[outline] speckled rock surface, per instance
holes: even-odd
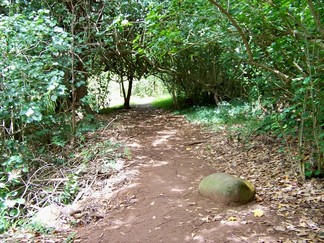
[[[199,185],[199,191],[200,195],[213,201],[217,203],[228,205],[240,205],[245,204],[254,200],[255,194],[255,189],[253,185],[249,182],[228,174],[224,173],[215,173],[203,178]]]

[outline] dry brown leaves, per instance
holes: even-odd
[[[215,168],[215,172],[225,172],[248,180],[253,183],[256,188],[257,193],[256,198],[258,205],[266,207],[280,219],[279,223],[273,226],[273,230],[287,234],[286,242],[324,242],[324,183],[323,179],[312,179],[305,182],[301,183],[294,163],[289,160],[287,154],[280,152],[283,145],[279,140],[264,136],[257,136],[248,141],[238,141],[232,133],[231,137],[225,129],[217,132],[205,131],[204,135],[204,143],[195,144],[186,148],[199,158],[203,159],[209,163]],[[202,138],[195,138],[195,131],[191,134],[184,134],[191,141],[199,140]],[[213,216],[206,215],[207,219],[213,220]]]

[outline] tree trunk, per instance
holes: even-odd
[[[131,108],[130,105],[130,101],[132,90],[134,76],[133,75],[129,75],[131,76],[128,76],[128,88],[126,96],[124,92],[124,107],[125,109],[129,109]]]

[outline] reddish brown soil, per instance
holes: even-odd
[[[267,191],[273,195],[278,195],[267,188],[262,188],[272,184],[276,186],[277,178],[272,177],[272,171],[261,163],[269,164],[273,158],[271,154],[263,161],[256,160],[254,166],[260,166],[261,170],[251,168],[249,164],[244,165],[245,154],[250,155],[240,147],[235,148],[236,144],[220,133],[213,133],[205,131],[200,127],[189,123],[182,117],[148,107],[138,107],[126,112],[119,113],[115,128],[118,133],[119,142],[127,144],[131,151],[131,157],[128,162],[128,169],[138,171],[137,176],[128,179],[107,206],[106,213],[103,218],[88,225],[78,227],[75,242],[173,242],[297,242],[306,242],[321,241],[321,232],[323,225],[323,221],[320,216],[323,211],[322,187],[315,192],[319,207],[310,208],[306,205],[299,207],[307,213],[300,213],[298,208],[293,208],[294,213],[288,210],[288,218],[285,210],[280,216],[277,209],[285,206],[283,198],[280,202],[271,200],[271,196]],[[247,205],[238,207],[226,207],[218,205],[198,195],[197,188],[201,179],[211,173],[225,172],[250,179],[259,191],[257,200]],[[304,228],[300,227],[306,214],[312,215],[312,228],[306,218]],[[255,217],[252,212],[256,209],[261,209],[265,214],[261,217]],[[293,185],[299,190],[296,180],[291,179]],[[299,199],[296,195],[295,202]],[[271,143],[268,147],[274,147]],[[264,152],[266,148],[260,148]],[[283,176],[289,176],[283,172]]]

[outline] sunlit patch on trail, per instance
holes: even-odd
[[[172,192],[183,192],[187,189],[176,188],[173,188],[169,191]]]
[[[154,161],[153,165],[151,166],[156,167],[157,167],[165,165],[166,165],[170,162],[164,161]]]
[[[165,131],[166,130],[159,132],[156,133],[159,134],[163,134],[165,135],[160,135],[152,142],[152,146],[156,147],[157,146],[167,142],[169,138],[170,138],[177,133],[176,132],[175,130]]]
[[[143,146],[136,142],[132,142],[134,143],[128,143],[127,145],[128,147],[137,148],[142,148]]]

